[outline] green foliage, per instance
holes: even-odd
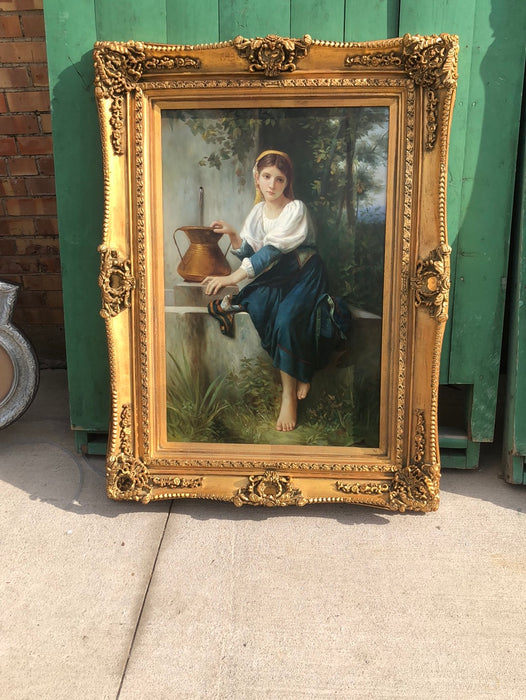
[[[237,376],[231,375],[231,381],[235,381],[238,390],[242,398],[242,405],[257,417],[263,418],[274,417],[280,404],[280,397],[281,387],[277,379],[277,374],[265,358],[260,357],[255,359],[242,358],[241,368]]]
[[[198,367],[193,371],[186,356],[182,353],[180,363],[171,353],[167,353],[171,361],[167,382],[167,431],[169,440],[188,442],[208,442],[216,439],[217,423],[218,418],[228,405],[219,397],[226,377],[218,377],[209,383],[205,382]]]
[[[179,442],[213,442],[255,444],[282,444],[350,446],[356,443],[374,447],[378,441],[377,412],[375,402],[368,399],[371,394],[370,387],[363,387],[359,401],[367,401],[366,411],[356,418],[354,391],[355,380],[352,368],[326,370],[316,377],[309,396],[299,404],[298,426],[294,431],[283,433],[275,428],[281,400],[281,387],[278,374],[265,358],[244,359],[239,373],[226,377],[221,375],[207,385],[198,370],[194,371],[183,354],[178,362],[169,352],[170,364],[167,391],[167,431],[169,440]]]
[[[352,305],[382,317],[383,297],[384,255],[383,236],[384,229],[382,223],[375,223],[359,222],[356,227],[356,234],[352,262],[347,257],[333,259],[333,268],[336,272],[334,284],[334,293],[342,296]]]
[[[174,110],[171,114],[186,124],[194,135],[200,135],[207,144],[213,144],[218,147],[208,155],[204,155],[199,162],[199,166],[207,166],[220,170],[223,162],[231,159],[235,160],[235,171],[241,188],[246,184],[246,175],[252,166],[248,162],[248,157],[253,151],[255,138],[259,128],[259,120],[256,115],[250,116],[246,110],[234,109],[227,111],[227,116],[218,116],[226,113],[222,110]]]
[[[370,377],[362,376],[357,376],[355,383],[355,400],[356,434],[360,438],[354,443],[364,446],[378,446],[380,401],[379,392],[379,382],[373,381]]]
[[[238,392],[238,399],[218,417],[221,427],[218,433],[222,442],[261,444],[324,445],[349,446],[355,443],[353,396],[353,374],[351,368],[325,371],[314,386],[308,398],[299,403],[298,427],[292,432],[278,432],[275,427],[281,400],[281,387],[278,374],[264,358],[254,359],[244,359],[239,373],[230,377],[231,386]]]
[[[279,409],[281,394],[281,387],[277,373],[266,358],[259,357],[254,359],[242,358],[239,372],[230,374],[227,388],[230,394],[238,398],[231,403],[229,410],[221,415],[221,442],[264,444],[272,441],[272,433],[276,433],[275,424]]]
[[[345,446],[352,446],[355,442],[355,414],[353,392],[354,379],[353,374],[353,369],[349,367],[337,373],[338,380],[333,387],[329,387],[326,393],[318,396],[317,400],[309,406],[305,412],[305,423],[310,426],[313,436],[308,444],[325,444]]]

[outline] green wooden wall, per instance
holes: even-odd
[[[309,32],[314,38],[330,40],[368,40],[410,34],[457,33],[460,39],[458,95],[453,122],[450,154],[448,216],[450,241],[452,245],[452,295],[441,369],[441,383],[466,386],[469,397],[468,437],[476,442],[492,440],[498,383],[513,190],[524,67],[526,8],[525,0],[379,0],[266,0],[129,0],[44,0],[50,81],[65,312],[72,424],[79,432],[104,433],[108,427],[109,385],[103,323],[98,316],[99,303],[97,246],[101,237],[103,204],[100,145],[94,96],[91,50],[95,40],[139,40],[165,43],[208,43],[227,40],[239,34],[250,37],[273,33],[298,37]]]
[[[507,367],[503,438],[503,452],[502,461],[505,479],[511,483],[526,484],[526,99],[523,105],[523,116],[517,173],[516,192],[512,233],[512,245],[509,270],[509,336],[507,346]]]

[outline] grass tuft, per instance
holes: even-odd
[[[210,383],[205,382],[199,367],[192,369],[187,358],[183,353],[178,361],[171,353],[167,353],[171,361],[169,369],[167,384],[167,425],[168,439],[173,441],[196,442],[208,442],[217,440],[217,420],[220,415],[228,406],[225,400],[221,398],[221,391],[227,377],[218,376]]]

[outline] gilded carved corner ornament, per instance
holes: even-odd
[[[405,34],[398,46],[393,46],[391,42],[378,42],[375,47],[384,49],[373,53],[367,53],[355,56],[347,56],[344,62],[345,66],[350,67],[358,65],[373,68],[391,66],[403,70],[415,84],[420,86],[425,90],[426,100],[426,133],[425,146],[427,150],[432,150],[436,142],[439,111],[439,101],[437,93],[438,89],[454,90],[458,77],[457,67],[458,59],[458,36],[446,34],[424,36]]]
[[[249,72],[263,72],[265,77],[272,78],[276,77],[282,72],[296,70],[296,64],[299,59],[306,56],[313,41],[309,35],[304,35],[302,39],[286,38],[275,35],[268,35],[264,38],[247,39],[239,36],[234,39],[233,43],[240,56],[247,59],[249,63]]]
[[[98,98],[106,98],[110,100],[110,113],[111,141],[115,155],[122,155],[124,151],[123,131],[124,127],[124,103],[126,95],[136,90],[138,84],[144,73],[156,71],[168,71],[190,69],[199,69],[201,65],[200,59],[186,55],[175,55],[159,53],[155,47],[139,42],[130,41],[125,43],[115,42],[97,42],[93,53],[95,70],[95,90]]]
[[[431,316],[440,322],[445,322],[447,318],[448,301],[450,285],[449,264],[451,249],[449,245],[443,244],[431,252],[428,258],[418,261],[415,277],[411,279],[411,287],[415,294],[415,305],[425,307]]]
[[[346,494],[357,496],[377,497],[377,504],[395,510],[403,512],[410,510],[425,512],[437,510],[439,502],[439,490],[440,468],[438,464],[429,464],[425,462],[426,446],[426,429],[425,414],[422,409],[415,410],[413,445],[411,463],[395,472],[393,480],[388,483],[377,482],[339,481],[334,484],[337,490]]]
[[[402,60],[405,70],[416,84],[420,85],[427,89],[435,90],[443,87],[450,88],[455,87],[458,77],[457,69],[458,49],[458,39],[455,35],[443,34],[424,37],[423,36],[405,34],[402,40]]]
[[[389,508],[403,512],[409,509],[414,511],[427,512],[437,510],[439,503],[439,491],[440,469],[439,465],[421,464],[413,464],[403,468],[397,472],[390,488],[389,497]]]
[[[120,453],[115,456],[110,457],[108,464],[107,475],[107,488],[108,496],[115,500],[130,500],[141,501],[147,504],[151,499],[151,494],[152,488],[150,484],[149,473],[148,469],[142,461],[128,454]]]
[[[436,142],[439,111],[439,103],[437,91],[443,88],[450,90],[454,89],[458,78],[457,66],[458,58],[458,37],[445,34],[428,37],[413,36],[406,34],[403,38],[403,59],[405,70],[416,84],[422,86],[426,91],[426,105],[427,125],[425,146],[427,150],[432,150]]]
[[[133,500],[147,503],[157,498],[153,489],[172,489],[183,490],[200,488],[203,484],[203,477],[191,478],[179,476],[171,476],[152,475],[146,464],[139,458],[133,457],[133,435],[132,408],[131,404],[124,404],[121,409],[119,424],[119,453],[109,458],[107,470],[107,489],[109,497],[116,500]],[[168,497],[176,497],[175,493],[170,493]]]
[[[135,286],[135,279],[131,272],[131,261],[120,258],[117,251],[102,245],[97,248],[101,255],[101,264],[98,282],[101,289],[102,301],[102,307],[100,314],[103,318],[108,319],[117,315],[123,310],[130,307],[131,301],[131,294]]]
[[[295,505],[302,506],[308,502],[299,489],[293,487],[290,477],[278,474],[277,472],[268,470],[262,475],[250,475],[248,478],[248,483],[246,487],[237,491],[232,500],[233,504],[239,507],[246,504],[257,506],[261,505],[269,507]]]
[[[425,512],[437,510],[439,503],[440,465],[426,463],[425,459],[426,443],[426,431],[425,414],[422,409],[416,409],[415,414],[415,430],[414,435],[412,463],[396,472],[395,476],[390,485],[388,506],[392,509],[404,512],[408,509],[415,511]]]
[[[150,501],[152,488],[150,484],[148,469],[142,460],[133,456],[133,440],[132,432],[133,428],[131,404],[122,405],[119,421],[120,432],[119,453],[109,458],[107,468],[107,488],[108,496],[116,500],[134,500],[146,503]]]

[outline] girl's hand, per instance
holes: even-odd
[[[216,294],[224,287],[236,285],[243,280],[247,278],[247,273],[240,267],[229,275],[225,276],[211,276],[207,277],[202,281],[202,285],[205,286],[205,294],[210,295]]]
[[[236,233],[234,229],[224,220],[214,220],[210,226],[212,229],[218,233],[224,234],[231,235]]]
[[[242,240],[237,232],[228,223],[223,220],[214,220],[210,226],[216,233],[221,234],[225,234],[229,236],[231,243],[233,249],[238,249],[242,244]]]
[[[202,283],[205,287],[205,295],[212,295],[216,294],[223,288],[231,284],[230,280],[230,276],[210,276],[205,278]]]

